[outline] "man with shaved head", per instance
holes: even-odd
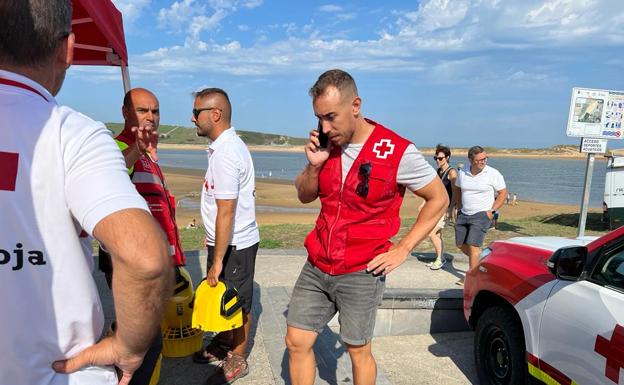
[[[116,141],[123,154],[128,173],[137,190],[145,200],[153,216],[158,222],[168,239],[168,251],[176,272],[176,282],[181,278],[178,268],[184,265],[186,261],[175,218],[175,208],[172,197],[167,187],[164,176],[157,162],[157,155],[158,131],[160,119],[159,102],[155,95],[149,90],[142,88],[136,88],[127,92],[123,100],[122,113],[124,120],[124,130],[116,137]],[[162,340],[161,336],[157,334],[141,366],[135,373],[130,384],[135,385],[146,385],[153,383],[153,379],[158,378],[158,362],[161,358]],[[101,245],[99,253],[99,267],[105,274],[109,287],[113,274],[113,270],[108,253]]]
[[[376,383],[376,366],[371,347],[377,309],[382,298],[386,276],[404,262],[412,249],[430,233],[448,204],[448,197],[440,180],[413,144],[377,122],[364,118],[361,108],[362,104],[353,78],[345,71],[337,69],[324,72],[309,91],[312,100],[314,113],[319,122],[319,129],[311,131],[309,143],[304,147],[308,163],[295,182],[299,199],[304,204],[320,198],[321,210],[315,226],[305,240],[308,258],[293,289],[288,311],[286,343],[289,353],[289,370],[292,385],[313,385],[315,378],[315,360],[313,346],[318,335],[337,312],[340,325],[340,335],[351,358],[354,385],[372,385]],[[406,188],[425,200],[415,223],[404,237],[394,245],[390,240],[398,231],[401,224],[399,212]],[[319,130],[328,137],[327,145],[321,144]]]
[[[103,124],[58,103],[54,96],[60,91],[67,68],[73,62],[72,0],[1,0],[0,6],[0,169],[0,317],[3,330],[0,336],[0,385],[60,385],[77,384],[104,385],[127,384],[141,363],[152,339],[158,332],[165,305],[171,290],[171,269],[164,235],[145,203],[128,179],[123,159],[109,132]],[[111,253],[116,273],[112,282],[117,321],[116,332],[102,339],[105,321],[102,306],[92,274],[94,265],[91,235],[106,246]]]
[[[206,243],[208,247],[208,269],[206,279],[211,286],[215,286],[220,279],[236,287],[243,306],[243,326],[230,332],[220,333],[203,349],[193,354],[193,360],[198,363],[222,362],[214,373],[207,381],[207,385],[228,384],[248,374],[248,366],[245,358],[251,323],[252,298],[256,255],[259,243],[259,234],[255,217],[255,182],[252,158],[246,146],[231,125],[232,108],[227,93],[220,88],[208,88],[194,94],[195,98],[192,120],[196,126],[198,135],[208,137],[212,142],[208,149],[208,166],[202,190],[201,203],[202,218],[206,231]]]

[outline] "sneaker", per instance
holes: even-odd
[[[443,258],[441,259],[437,259],[429,266],[431,270],[438,270],[443,268],[447,261]]]
[[[424,265],[429,268],[433,265],[435,261],[432,261],[427,263]]]
[[[245,358],[232,352],[228,352],[226,357],[216,369],[213,374],[209,377],[205,383],[205,385],[227,385],[231,384],[238,379],[247,375],[249,371],[247,362]]]
[[[200,364],[205,364],[219,362],[225,359],[228,353],[229,349],[226,345],[213,340],[204,348],[194,353],[192,357],[193,362]]]

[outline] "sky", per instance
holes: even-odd
[[[160,99],[161,124],[191,126],[192,92],[211,86],[226,89],[233,104],[233,124],[237,129],[304,137],[316,124],[308,91],[322,72],[336,67],[345,70],[355,78],[363,104],[363,115],[378,122],[425,148],[441,142],[451,146],[548,147],[558,144],[578,144],[581,139],[565,137],[572,87],[582,87],[624,91],[624,3],[620,0],[400,0],[335,2],[278,0],[112,0],[123,14],[132,86],[150,88]],[[119,67],[73,66],[69,71],[58,100],[102,122],[120,122],[123,91]],[[610,148],[624,148],[624,141],[609,141]]]

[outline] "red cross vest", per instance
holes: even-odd
[[[185,255],[182,248],[179,234],[175,218],[175,200],[173,195],[171,195],[165,184],[164,176],[160,168],[156,162],[152,161],[150,157],[146,155],[142,155],[134,165],[134,169],[130,175],[130,177],[138,192],[146,201],[150,211],[153,216],[158,222],[168,238],[169,248],[169,252],[173,260],[175,266],[186,265],[186,260]],[[134,137],[122,131],[116,138],[117,142],[122,142],[129,146],[134,144],[135,140]]]
[[[387,251],[392,244],[390,240],[400,229],[400,209],[405,191],[405,186],[398,185],[397,176],[399,165],[404,152],[410,142],[388,129],[372,121],[366,120],[375,126],[349,171],[343,185],[342,180],[341,147],[333,147],[327,160],[319,173],[319,196],[321,203],[321,210],[314,229],[306,236],[305,245],[310,263],[327,274],[336,275],[345,274],[365,269],[368,262],[381,253]],[[368,192],[364,198],[362,190],[358,195],[358,185],[364,186],[368,181]],[[359,170],[370,167],[370,174],[366,176]],[[371,166],[361,166],[369,162]]]

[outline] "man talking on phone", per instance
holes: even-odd
[[[313,385],[315,377],[315,358],[312,348],[318,335],[335,313],[339,313],[340,335],[351,358],[354,385],[373,385],[376,381],[377,368],[371,350],[371,345],[377,309],[385,286],[385,276],[404,262],[411,250],[429,234],[448,205],[448,197],[441,181],[413,144],[382,125],[363,117],[361,110],[362,100],[359,96],[354,79],[346,72],[337,69],[324,72],[308,92],[312,98],[314,114],[319,119],[322,134],[327,134],[329,140],[326,148],[321,146],[319,131],[313,130],[304,151],[309,163],[295,180],[299,199],[303,204],[321,199],[321,210],[315,227],[305,239],[308,258],[294,287],[288,311],[286,343],[289,351],[289,371],[293,385]],[[394,245],[390,240],[398,231],[400,226],[399,211],[406,188],[426,201],[416,221],[404,238]]]

